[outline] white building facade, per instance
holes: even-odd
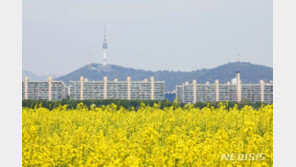
[[[80,81],[70,81],[69,86],[70,89],[69,94],[70,99],[76,100],[93,99],[115,99],[138,100],[164,100],[165,87],[164,86],[164,81],[154,81],[154,77],[151,77],[149,82],[146,78],[144,81],[133,81],[128,76],[126,81],[119,81],[116,79],[112,81],[108,81],[107,77],[104,77],[103,81],[89,81],[81,76]]]
[[[49,77],[47,81],[39,81],[29,80],[28,76],[27,78],[26,76],[24,81],[22,81],[22,99],[42,100],[44,100],[55,101],[64,99],[66,97],[65,88],[65,83],[62,81],[58,81],[52,80],[52,77]]]
[[[243,101],[256,102],[263,102],[269,104],[273,103],[273,83],[265,83],[261,79],[258,84],[242,84],[240,79],[240,75],[239,71],[236,75],[236,82],[230,83],[229,81],[225,84],[220,84],[218,80],[215,81],[215,83],[211,84],[208,81],[204,84],[197,84],[197,81],[195,80],[191,83],[186,82],[181,85],[176,85],[176,97],[180,102],[193,104],[197,102],[203,102],[234,101],[239,102]]]

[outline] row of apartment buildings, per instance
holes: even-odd
[[[82,77],[77,81],[70,81],[67,87],[63,81],[56,81],[49,77],[47,81],[33,81],[25,77],[25,79],[22,83],[22,99],[31,99],[38,100],[38,99],[54,101],[61,100],[67,98],[75,100],[94,99],[117,99],[138,100],[136,99],[145,100],[164,100],[165,96],[165,85],[164,81],[155,81],[153,76],[148,80],[146,79],[142,81],[133,81],[128,76],[126,81],[119,81],[116,79],[109,82],[106,76],[102,81],[88,81],[87,78]],[[176,85],[176,99],[184,103],[206,102],[225,101],[234,101],[241,102],[243,99],[251,102],[256,102],[273,103],[273,83],[265,83],[261,79],[258,84],[242,84],[240,78],[240,73],[237,72],[235,82],[223,84],[221,84],[217,79],[213,85],[208,82],[204,84],[197,84],[196,79],[191,83],[186,82],[181,85]]]
[[[270,104],[273,103],[273,83],[266,83],[261,79],[258,84],[242,84],[240,78],[240,74],[241,73],[237,72],[235,82],[228,82],[225,84],[220,84],[218,79],[213,85],[208,82],[204,84],[197,84],[196,79],[191,83],[186,82],[181,85],[176,85],[176,98],[178,98],[180,102],[187,103],[206,102],[228,101],[232,101],[241,102],[242,100],[246,100],[250,102],[262,102]]]
[[[49,77],[47,81],[35,81],[29,80],[27,76],[22,83],[22,99],[33,99],[37,100],[39,99],[53,101],[60,100],[64,99],[68,97],[73,100],[96,99],[120,99],[135,100],[139,99],[144,100],[163,100],[165,92],[164,81],[155,81],[153,76],[149,81],[146,79],[142,81],[132,81],[131,77],[127,77],[127,81],[119,81],[116,79],[113,81],[108,81],[106,76],[103,81],[88,81],[86,77],[85,79],[82,75],[79,81],[70,81],[67,87],[63,81],[56,81],[52,80],[52,77]]]

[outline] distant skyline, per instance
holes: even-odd
[[[189,0],[185,1],[177,0],[144,0],[140,1],[132,0],[113,1],[107,0],[98,1],[94,0],[79,1],[75,0],[45,0],[41,1],[23,0],[23,70],[27,70],[40,75],[60,75],[69,73],[89,63],[89,51],[91,55],[91,63],[103,63],[103,54],[101,46],[103,41],[104,26],[107,26],[107,40],[108,44],[107,55],[107,63],[121,66],[154,71],[158,70],[189,71],[205,68],[212,68],[230,62],[236,61],[239,52],[241,61],[272,67],[273,61],[273,45],[272,1],[268,0]]]

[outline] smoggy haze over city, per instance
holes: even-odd
[[[239,52],[241,61],[264,65],[272,67],[272,0],[266,0],[149,0],[100,0],[45,0],[41,1],[29,0],[23,0],[23,69],[42,75],[54,74],[58,75],[65,74],[89,63],[89,51],[91,55],[91,63],[103,63],[101,46],[103,39],[104,26],[107,26],[107,41],[109,46],[107,52],[107,63],[140,69],[151,70],[172,70],[189,71],[204,68],[212,68],[230,62],[236,61]]]

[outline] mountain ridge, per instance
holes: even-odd
[[[83,76],[89,80],[103,80],[103,76],[107,76],[109,80],[113,80],[116,78],[119,80],[126,80],[127,76],[130,76],[132,80],[141,80],[148,79],[153,75],[156,81],[165,81],[165,85],[166,91],[171,91],[175,90],[175,86],[183,83],[186,81],[192,82],[193,79],[197,79],[197,83],[204,83],[208,80],[211,84],[217,79],[222,83],[226,83],[235,77],[235,73],[240,70],[242,83],[258,83],[260,79],[264,80],[266,82],[273,81],[273,68],[267,66],[254,64],[247,62],[231,62],[214,68],[210,68],[190,71],[189,72],[175,71],[162,70],[156,71],[137,69],[115,65],[109,65],[105,66],[101,64],[92,63],[84,66],[66,75],[55,78],[57,80],[63,80],[67,85],[70,80],[80,80],[80,76]]]
[[[49,77],[47,76],[43,76],[39,75],[27,70],[22,70],[22,80],[24,80],[26,75],[27,77],[28,75],[29,79],[34,80],[45,80]]]

